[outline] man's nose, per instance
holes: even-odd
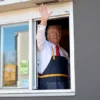
[[[55,33],[53,34],[57,36],[57,32],[53,32]]]

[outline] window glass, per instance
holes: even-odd
[[[28,53],[29,49],[28,45],[29,47],[29,26],[26,22],[26,24],[19,24],[15,25],[7,26],[2,27],[2,33],[1,33],[3,38],[1,42],[2,44],[1,48],[2,52],[1,50],[2,56],[1,62],[2,60],[1,69],[2,76],[1,85],[3,87],[7,87],[5,88],[9,87],[22,88],[28,88],[29,86],[29,82],[28,84],[29,78],[28,79],[29,73],[29,55]]]

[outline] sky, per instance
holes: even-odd
[[[4,45],[3,43],[4,49],[3,47],[4,53],[11,52],[15,51],[15,35],[16,33],[29,30],[29,26],[27,25],[20,25],[22,26],[18,25],[20,26],[13,26],[15,27],[11,26],[13,27],[8,27],[4,28]]]
[[[5,58],[3,59],[5,59],[5,63],[10,62],[8,60],[11,60],[9,59],[10,57],[11,56],[16,55],[17,57],[16,53],[12,53],[17,51],[16,50],[15,47],[16,49],[15,40],[15,34],[19,32],[28,31],[29,29],[29,25],[27,24],[23,24],[25,25],[19,25],[9,26],[11,27],[7,26],[9,27],[4,27],[3,30],[3,38],[4,36],[3,41],[3,53]],[[10,53],[10,54],[7,53],[11,52]]]

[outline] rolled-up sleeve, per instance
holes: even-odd
[[[46,26],[40,25],[38,25],[37,34],[36,39],[37,37],[37,47],[40,52],[44,47],[46,41],[45,32]]]

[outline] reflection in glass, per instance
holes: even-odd
[[[16,57],[16,53],[14,52],[6,52],[4,55],[4,66],[5,64],[4,69],[4,74],[3,85],[6,86],[16,86],[17,85],[16,82],[16,70],[17,66],[15,65],[17,65],[16,61],[17,61]]]
[[[3,42],[2,40],[3,44],[3,79],[2,86],[5,87],[13,87],[24,88],[28,88],[28,80],[29,82],[28,78],[29,74],[28,70],[29,66],[29,57],[28,53],[29,49],[28,45],[29,43],[29,31],[28,33],[29,28],[28,24],[18,24],[20,25],[15,25],[3,27]]]

